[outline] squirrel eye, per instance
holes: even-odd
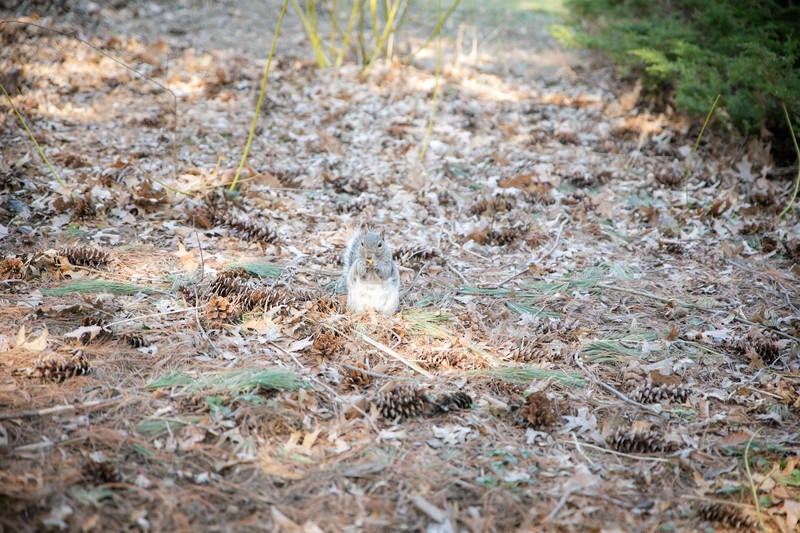
[[[383,242],[378,242],[378,248],[381,248],[383,246]]]

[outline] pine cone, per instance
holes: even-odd
[[[136,348],[146,347],[151,344],[149,340],[143,336],[133,333],[126,333],[121,336],[131,347]]]
[[[727,527],[733,528],[737,530],[748,530],[755,529],[756,525],[752,518],[743,513],[742,509],[734,505],[717,502],[706,502],[697,507],[697,515],[702,519],[711,522],[715,522]]]
[[[104,462],[97,462],[91,459],[89,459],[83,466],[83,477],[92,483],[96,485],[108,483],[115,483],[121,481],[121,477],[119,472],[115,466],[110,463]]]
[[[754,340],[753,347],[766,365],[772,365],[778,360],[781,354],[781,349],[779,344],[771,339],[764,338]]]
[[[90,366],[88,361],[82,352],[78,351],[73,356],[69,357],[53,352],[48,352],[38,358],[34,366],[34,370],[38,375],[42,381],[53,381],[60,383],[74,376],[87,374],[90,370]]]
[[[344,201],[337,201],[335,207],[337,214],[361,212],[370,207],[378,205],[381,203],[381,199],[377,195],[364,193],[354,198]]]
[[[281,306],[289,306],[293,304],[295,300],[294,294],[282,287],[262,288],[248,288],[239,293],[236,299],[237,304],[246,310],[259,309],[269,309]]]
[[[97,268],[103,266],[109,262],[111,258],[109,253],[100,249],[87,246],[78,246],[74,247],[66,247],[59,250],[58,255],[67,258],[72,265],[79,266],[84,266],[92,268]]]
[[[397,418],[408,418],[421,415],[425,412],[428,401],[426,396],[422,390],[412,385],[399,385],[389,391],[379,394],[375,402],[379,411],[385,418],[393,420]]]
[[[511,354],[514,361],[526,363],[533,361],[540,361],[543,357],[542,348],[541,344],[537,338],[530,337],[526,337],[512,350]]]
[[[691,390],[678,384],[668,385],[655,385],[648,379],[644,384],[637,387],[630,393],[630,398],[641,403],[656,403],[664,400],[678,403],[682,403],[686,402],[691,393]]]
[[[324,358],[331,358],[339,352],[345,341],[342,337],[335,332],[331,331],[323,331],[317,335],[312,344],[312,352]]]
[[[232,322],[238,319],[239,314],[235,306],[223,297],[217,296],[213,296],[209,301],[206,306],[204,318],[208,320],[220,322]]]
[[[23,264],[19,259],[13,258],[0,259],[0,281],[3,281],[11,279],[22,279],[24,274],[24,268]]]
[[[112,330],[106,326],[106,321],[97,316],[88,316],[83,319],[82,324],[83,327],[100,327],[99,331],[93,332],[86,332],[82,333],[79,340],[83,345],[87,345],[91,343],[101,343],[109,340],[113,338],[114,334]]]
[[[247,218],[247,217],[230,213],[224,213],[221,217],[225,224],[232,229],[239,238],[250,241],[264,243],[274,243],[278,242],[278,236],[274,229],[264,220]]]
[[[365,372],[346,367],[343,368],[344,378],[344,384],[349,387],[355,389],[365,388],[365,387],[369,386],[372,380],[371,376]],[[359,362],[356,367],[363,370],[367,370],[366,366]]]
[[[403,245],[393,250],[393,258],[404,265],[411,268],[418,269],[428,262],[437,261],[441,261],[442,257],[440,252],[433,248],[415,245]]]
[[[626,431],[620,428],[612,438],[610,442],[611,447],[623,453],[659,453],[669,451],[670,448],[664,440],[661,432],[657,430],[633,431]]]
[[[478,199],[472,204],[468,210],[469,215],[486,215],[491,216],[499,212],[506,212],[512,210],[515,205],[514,197],[500,196],[492,196]]]
[[[472,398],[466,393],[462,391],[451,394],[443,394],[437,397],[431,404],[432,407],[427,414],[436,414],[453,411],[461,409],[468,409],[472,406],[473,402]]]
[[[535,429],[544,429],[555,423],[558,419],[559,415],[557,405],[551,400],[547,396],[545,392],[541,391],[529,394],[526,398],[525,403],[521,408],[521,414],[528,423]]]
[[[327,294],[319,294],[312,300],[313,302],[312,309],[317,312],[330,315],[331,314],[340,314],[343,312],[343,308],[339,300],[336,299]]]
[[[516,227],[509,227],[498,230],[490,230],[486,237],[485,244],[495,246],[503,246],[511,244],[519,239],[527,232],[528,228],[523,226],[518,226]]]
[[[237,295],[244,291],[246,287],[246,282],[252,277],[248,272],[241,268],[236,268],[218,273],[214,280],[210,283],[209,288],[210,293],[218,296],[227,297],[233,295]]]

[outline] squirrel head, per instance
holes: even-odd
[[[361,254],[364,259],[369,266],[373,266],[376,260],[379,260],[386,257],[388,248],[382,235],[374,231],[367,231],[364,235],[360,242]]]

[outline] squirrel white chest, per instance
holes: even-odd
[[[399,305],[399,284],[393,279],[382,280],[371,276],[361,279],[357,276],[351,275],[348,281],[348,307],[352,312],[361,313],[370,310],[389,315],[394,313]]]

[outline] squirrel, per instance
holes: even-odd
[[[394,314],[399,306],[399,296],[400,280],[398,267],[393,258],[391,249],[382,234],[371,230],[367,231],[361,230],[348,240],[343,260],[343,279],[347,294],[347,309],[354,313],[363,313],[369,310],[388,315]]]

